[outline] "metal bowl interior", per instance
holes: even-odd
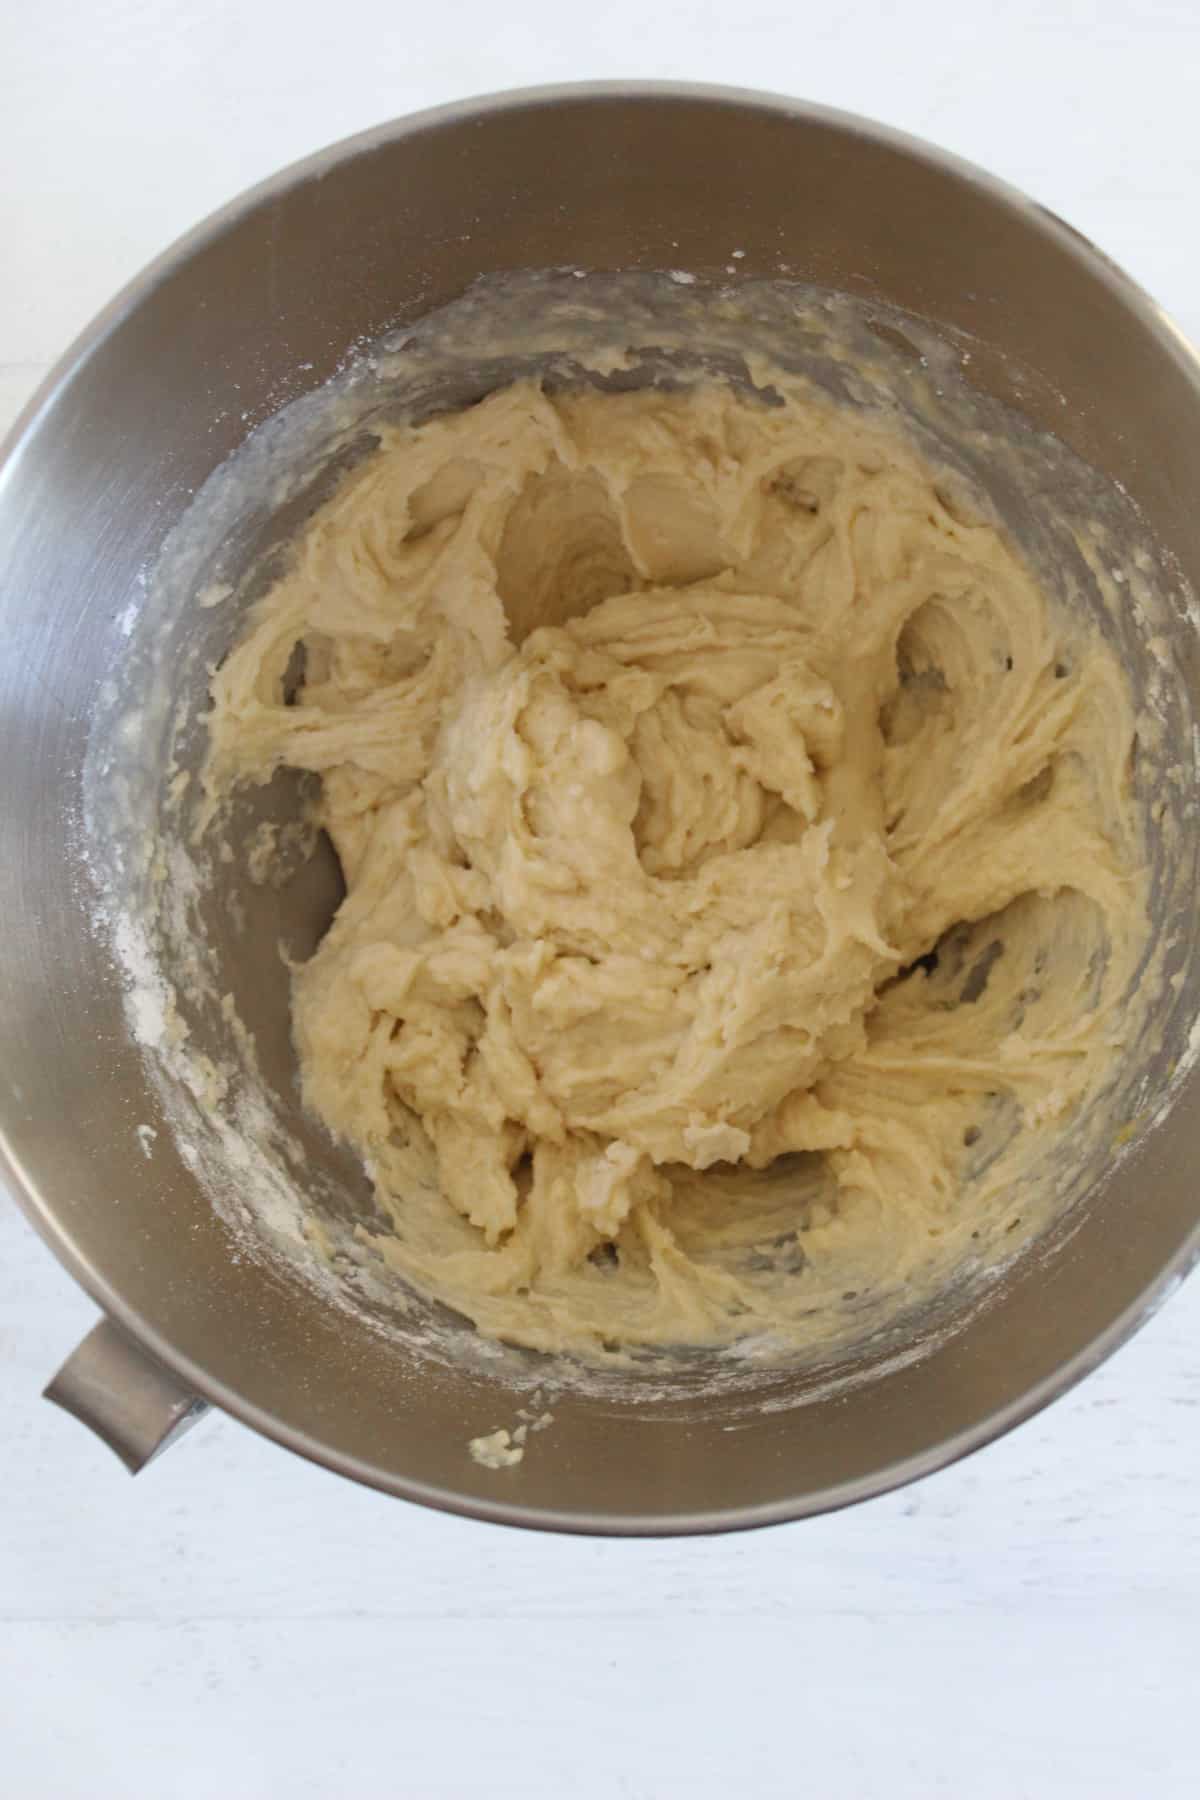
[[[521,268],[682,269],[719,276],[735,246],[747,277],[787,274],[901,308],[978,344],[972,379],[1125,487],[1187,582],[1200,589],[1200,523],[1188,479],[1200,439],[1200,369],[1169,323],[1125,277],[1058,221],[974,171],[869,124],[786,101],[719,90],[605,86],[500,96],[390,125],[290,169],[202,226],[122,295],[65,359],[17,426],[0,473],[0,610],[7,653],[0,671],[0,826],[7,853],[0,871],[0,1059],[7,1072],[0,1143],[14,1189],[56,1252],[103,1306],[200,1393],[298,1452],[399,1495],[511,1523],[614,1532],[694,1531],[757,1524],[829,1509],[908,1480],[984,1442],[1079,1378],[1144,1318],[1200,1250],[1191,1077],[1162,1122],[1140,1139],[1071,1223],[1012,1266],[968,1320],[921,1360],[891,1359],[851,1389],[821,1396],[799,1376],[764,1408],[679,1392],[633,1405],[599,1391],[558,1394],[553,1424],[518,1468],[493,1473],[466,1456],[467,1438],[510,1420],[511,1395],[472,1363],[400,1368],[387,1335],[358,1328],[271,1260],[244,1257],[167,1134],[144,1156],[135,1131],[150,1106],[144,1062],[128,1031],[119,974],[91,922],[92,893],[80,820],[82,772],[98,695],[122,657],[121,614],[195,492],[264,418],[334,375],[347,351],[450,300],[482,273]],[[1151,1074],[1164,1085],[1181,1055],[1200,986],[1194,957]],[[1200,645],[1181,612],[1175,653],[1191,695],[1200,697]]]

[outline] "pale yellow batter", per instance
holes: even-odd
[[[400,1271],[500,1336],[545,1348],[720,1343],[758,1334],[798,1343],[919,1297],[1034,1208],[1033,1168],[1105,1085],[1146,926],[1129,769],[1133,728],[1126,682],[1111,653],[1050,605],[1009,543],[889,429],[793,392],[781,406],[716,385],[670,394],[546,393],[526,382],[419,428],[398,428],[317,514],[215,679],[209,785],[216,795],[289,766],[321,775],[320,817],[340,855],[348,894],[318,953],[294,977],[294,1021],[307,1103],[366,1159],[393,1230],[373,1239]],[[302,644],[304,679],[289,705],[285,678]]]

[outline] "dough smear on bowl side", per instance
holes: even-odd
[[[1129,985],[1148,938],[1142,848],[1130,772],[1135,723],[1127,682],[1111,650],[1041,589],[1009,541],[893,429],[780,382],[781,406],[717,383],[619,394],[516,383],[464,411],[384,431],[380,447],[315,514],[213,680],[208,790],[216,799],[289,766],[321,777],[317,816],[340,856],[347,895],[319,949],[293,976],[294,1029],[307,1105],[365,1158],[390,1227],[372,1242],[404,1276],[504,1339],[548,1350],[811,1341],[867,1308],[904,1307],[995,1247],[1031,1207],[1039,1162],[1104,1087],[1125,1032]]]

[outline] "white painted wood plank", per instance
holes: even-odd
[[[964,1800],[1096,1800],[1096,1795],[1191,1800],[1196,1773],[1182,1719],[1194,1709],[1190,1624],[1178,1610],[1147,1609],[1135,1643],[1102,1607],[1064,1616],[1041,1607],[1012,1611],[910,1621],[820,1614],[762,1622],[712,1619],[684,1632],[668,1616],[638,1627],[635,1647],[624,1621],[602,1621],[570,1634],[520,1620],[340,1621],[305,1636],[270,1622],[196,1622],[166,1633],[144,1625],[19,1628],[8,1642],[28,1667],[54,1667],[55,1683],[30,1690],[5,1731],[6,1767],[40,1772],[41,1785],[11,1790],[75,1800],[117,1796],[165,1800],[341,1800],[342,1795],[411,1796],[416,1800],[572,1796],[572,1800],[791,1799],[806,1793],[828,1800]]]

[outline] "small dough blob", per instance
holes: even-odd
[[[547,393],[525,381],[465,411],[385,432],[379,451],[319,510],[214,680],[209,788],[217,797],[287,766],[320,775],[319,817],[340,856],[348,893],[322,945],[294,979],[294,1025],[307,1104],[364,1158],[391,1226],[372,1240],[406,1277],[505,1339],[553,1350],[720,1344],[757,1334],[785,1346],[827,1338],[920,1300],[1033,1208],[1030,1170],[1105,1084],[1147,925],[1130,772],[1133,721],[1126,680],[1104,643],[1049,601],[1004,535],[892,427],[783,386],[783,403],[714,383],[677,391]]]

